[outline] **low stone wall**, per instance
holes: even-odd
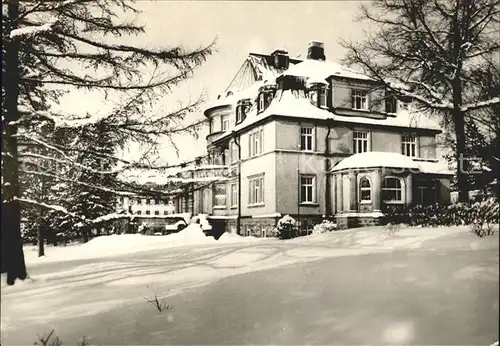
[[[278,218],[241,218],[241,235],[247,236],[262,237],[277,237],[276,227]]]
[[[370,215],[364,216],[360,214],[356,215],[349,215],[347,214],[345,215],[340,214],[335,216],[336,222],[339,229],[346,229],[351,228],[362,227],[375,226],[381,224],[382,218],[378,217],[368,216]]]

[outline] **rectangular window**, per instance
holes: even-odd
[[[137,216],[138,215],[141,215],[143,213],[141,212],[143,211],[140,210],[136,211]]]
[[[256,204],[260,204],[264,203],[264,198],[263,194],[264,192],[263,186],[264,188],[264,176],[259,176],[261,177],[249,178],[249,204],[251,205]]]
[[[358,90],[352,90],[352,107],[353,109],[362,110],[368,110],[368,102],[367,93],[366,91]]]
[[[255,156],[262,153],[263,151],[263,129],[261,128],[256,130],[255,130],[249,134],[249,155],[250,157]]]
[[[389,92],[386,92],[385,105],[385,109],[386,113],[396,113],[397,111],[397,101],[396,97]]]
[[[238,203],[238,194],[237,185],[236,183],[232,183],[231,186],[231,207],[237,207]]]
[[[153,213],[156,215],[160,215],[160,212],[158,210]]]
[[[229,123],[230,125],[229,116],[227,115],[225,115],[221,117],[222,123],[222,129],[223,131],[227,131],[228,130],[230,126]]]
[[[231,155],[230,153],[231,159],[231,163],[237,162],[239,158],[238,151],[238,147],[234,141],[231,141],[230,148],[231,146]]]
[[[151,212],[148,210],[146,210],[145,213],[146,215],[150,215]]]
[[[164,215],[168,215],[168,211],[165,210],[163,213]]]
[[[409,135],[403,135],[402,138],[402,154],[408,156],[412,157],[416,157],[417,155],[417,139],[415,136]]]
[[[314,149],[314,127],[302,127],[301,130],[301,150],[309,151],[313,151]]]
[[[218,184],[214,186],[214,195],[215,201],[214,206],[219,207],[225,207],[226,205],[226,184]]]
[[[300,178],[300,202],[303,203],[315,203],[315,197],[316,199],[315,192],[315,176],[305,175],[301,175]]]
[[[354,133],[353,131],[353,153],[361,153],[368,152],[369,150],[369,136],[368,132],[355,131]]]

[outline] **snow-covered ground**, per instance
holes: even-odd
[[[218,240],[205,235],[198,224],[191,224],[181,232],[163,236],[153,236],[138,234],[116,235],[102,236],[95,238],[84,244],[72,244],[65,246],[46,246],[45,251],[45,256],[38,258],[38,247],[32,245],[24,247],[25,258],[27,265],[31,266],[45,263],[108,257],[151,250],[156,250],[167,249],[177,247],[243,243],[260,241],[261,239],[253,237],[242,237],[235,234],[225,234]]]
[[[248,238],[226,233],[218,241],[204,235],[198,225],[191,225],[183,231],[169,236],[143,236],[139,235],[105,236],[94,239],[87,244],[47,249],[48,257],[37,259],[35,251],[27,251],[26,258],[31,279],[16,282],[15,286],[6,286],[5,279],[2,274],[2,334],[7,335],[12,331],[31,325],[46,325],[41,331],[68,319],[98,315],[133,304],[143,304],[145,297],[157,293],[161,296],[181,295],[189,289],[207,285],[227,277],[329,258],[372,254],[389,253],[395,250],[434,251],[428,241],[450,238],[445,243],[453,242],[457,234],[460,238],[457,244],[462,249],[478,249],[484,246],[498,246],[498,237],[478,239],[466,227],[420,228],[403,228],[392,234],[384,227],[375,227],[324,233],[288,240]],[[488,272],[488,277],[494,277],[492,273]],[[68,263],[71,259],[80,261]]]

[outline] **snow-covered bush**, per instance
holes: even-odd
[[[322,223],[318,224],[316,224],[313,228],[313,232],[311,233],[316,234],[330,232],[337,230],[337,225],[335,222],[327,220],[324,220]]]
[[[406,224],[410,226],[435,227],[440,226],[449,226],[466,225],[471,226],[472,231],[479,236],[488,235],[493,233],[493,225],[498,224],[499,204],[497,198],[490,198],[480,202],[460,202],[449,205],[435,204],[427,206],[417,205],[410,208],[393,208],[389,207],[384,210],[384,219],[387,224],[395,225],[400,224]]]
[[[285,215],[279,220],[276,228],[278,237],[281,239],[290,239],[296,236],[297,234],[297,223],[295,219],[288,215]]]
[[[479,237],[481,237],[494,234],[494,224],[498,224],[499,211],[500,207],[498,201],[493,198],[491,198],[482,202],[478,202],[474,203],[472,212],[472,216],[474,217],[471,227],[472,232]]]

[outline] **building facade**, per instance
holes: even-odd
[[[223,175],[225,179],[192,192],[193,212],[208,214],[212,223],[229,231],[246,235],[265,236],[272,235],[277,221],[281,216],[288,214],[300,221],[302,229],[310,228],[325,218],[336,218],[341,227],[376,223],[388,208],[449,201],[451,174],[437,158],[436,137],[441,131],[439,126],[413,107],[410,100],[397,99],[369,77],[349,70],[326,59],[322,42],[310,42],[307,59],[302,61],[289,58],[286,50],[280,49],[269,55],[251,53],[223,95],[203,112],[211,124],[206,146],[211,164],[227,166]]]

